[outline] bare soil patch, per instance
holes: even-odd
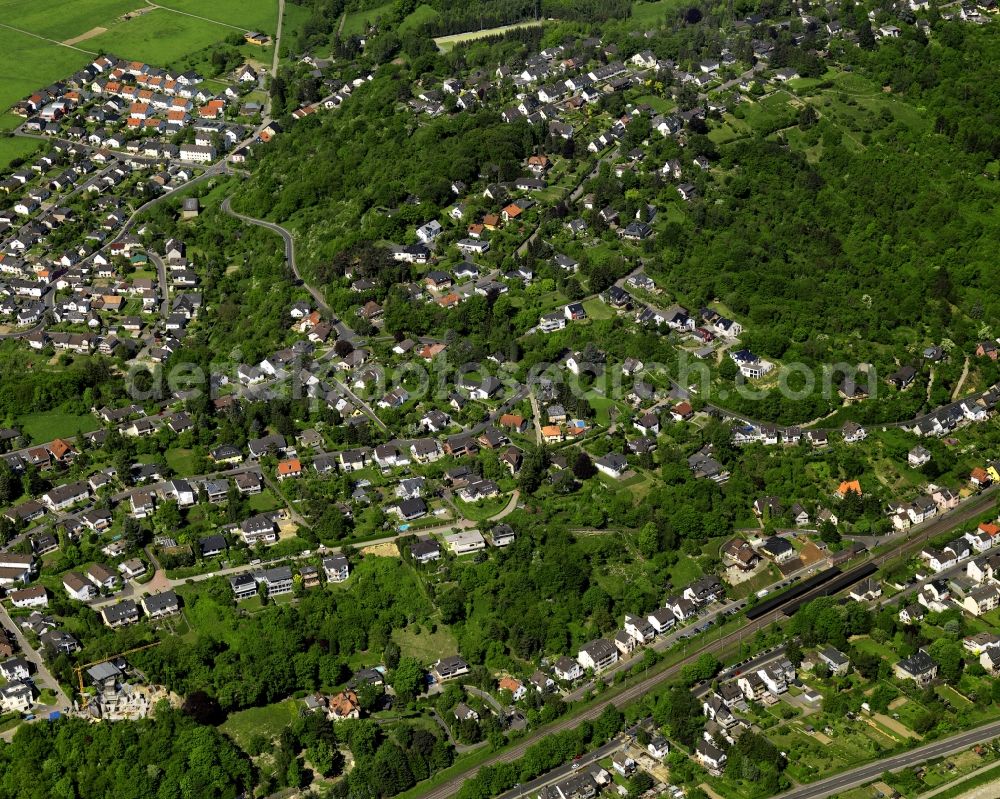
[[[95,37],[107,32],[107,28],[98,26],[91,29],[77,36],[63,41],[62,44],[69,46],[75,45],[79,43]]]
[[[361,548],[361,554],[365,556],[369,555],[377,557],[400,557],[400,553],[398,547],[395,543],[390,542]]]

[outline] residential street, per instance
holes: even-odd
[[[50,672],[40,654],[31,646],[20,627],[13,620],[4,605],[0,603],[0,624],[14,633],[21,650],[19,656],[33,664],[34,670],[33,679],[39,688],[45,688],[54,691],[57,697],[57,704],[53,709],[64,711],[71,707],[71,702]],[[43,708],[36,708],[36,714],[45,712]]]

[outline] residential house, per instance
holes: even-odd
[[[617,662],[619,654],[617,648],[605,639],[596,639],[583,646],[578,652],[577,661],[582,668],[600,672]]]
[[[69,572],[63,576],[63,586],[70,598],[75,600],[84,602],[89,601],[96,596],[96,590],[93,584],[84,579],[80,574],[73,572]]]
[[[776,536],[771,536],[759,547],[759,551],[766,557],[779,564],[783,564],[797,557],[797,553],[790,543],[786,539]]]
[[[913,680],[918,686],[923,687],[927,686],[937,677],[938,665],[934,662],[925,649],[921,648],[913,655],[899,661],[894,665],[894,675],[901,680]]]
[[[827,666],[833,676],[842,676],[846,674],[850,667],[850,658],[832,646],[828,646],[818,651],[817,654],[818,660]]]
[[[698,743],[695,749],[695,757],[701,765],[711,772],[716,774],[720,774],[728,759],[726,753],[720,749],[715,744],[701,739]]]
[[[571,682],[580,678],[584,675],[584,670],[578,661],[572,659],[564,656],[558,659],[554,665],[553,672],[557,679],[567,682]]]
[[[672,610],[665,607],[647,615],[647,620],[657,634],[662,634],[666,632],[675,625],[677,620]]]
[[[257,582],[252,575],[246,574],[239,574],[230,578],[230,585],[237,602],[257,595],[259,590]]]
[[[102,564],[96,563],[88,567],[85,572],[86,576],[90,581],[98,590],[115,591],[120,586],[121,582],[120,577]]]
[[[138,622],[139,618],[139,612],[136,603],[130,599],[125,599],[113,605],[107,605],[101,608],[102,619],[107,626],[113,628],[124,626]]]
[[[336,554],[323,559],[323,569],[327,582],[343,582],[347,580],[349,576],[349,563],[346,557],[340,554]]]
[[[469,672],[469,664],[462,658],[456,655],[440,658],[431,669],[432,673],[438,681],[443,681],[456,678],[464,675]]]
[[[434,538],[428,538],[419,540],[410,546],[409,551],[412,558],[419,563],[426,563],[440,559],[442,554],[442,550],[439,543]]]
[[[151,619],[156,619],[175,614],[180,611],[180,606],[178,597],[172,589],[159,593],[146,596],[141,599],[141,605],[146,616]]]

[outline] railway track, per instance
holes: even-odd
[[[578,726],[581,722],[596,719],[607,706],[621,707],[639,698],[662,683],[678,677],[682,669],[704,654],[717,654],[787,617],[802,605],[819,597],[840,593],[871,574],[888,561],[917,551],[928,540],[966,523],[984,512],[996,499],[997,487],[991,487],[958,507],[932,520],[902,542],[898,548],[874,557],[845,572],[828,570],[829,576],[802,591],[794,589],[773,598],[774,605],[738,629],[712,641],[708,641],[677,663],[626,688],[616,695],[596,704],[584,711],[549,725],[478,765],[463,772],[422,795],[420,799],[447,799],[455,794],[465,782],[474,777],[480,768],[514,761],[524,755],[528,748],[546,736]]]

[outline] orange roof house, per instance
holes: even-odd
[[[993,523],[981,523],[978,527],[979,531],[985,533],[995,539],[1000,533],[1000,525]]]
[[[509,221],[517,218],[522,214],[522,210],[518,205],[511,203],[502,210],[502,216]]]
[[[431,361],[435,357],[446,349],[446,345],[441,343],[437,343],[433,344],[427,344],[422,347],[419,354],[424,360]]]
[[[500,427],[522,431],[526,425],[526,421],[522,416],[510,413],[501,415],[499,421]]]
[[[60,461],[64,460],[68,456],[75,452],[73,448],[69,443],[62,439],[56,439],[49,444],[47,448],[55,460]]]
[[[853,480],[851,481],[842,481],[836,493],[839,497],[843,498],[847,496],[847,494],[852,492],[857,494],[858,496],[862,496],[862,489],[858,480]]]
[[[970,481],[974,484],[981,487],[988,485],[991,481],[989,475],[986,470],[980,467],[975,467],[972,471],[970,477]]]
[[[682,419],[687,419],[693,415],[693,408],[689,402],[684,401],[677,404],[673,409],[671,413],[674,414]]]
[[[456,293],[451,293],[440,297],[436,302],[443,307],[448,308],[456,306],[460,303],[460,298]]]
[[[299,459],[287,459],[278,463],[278,479],[283,480],[289,478],[301,476],[301,463]]]
[[[497,228],[500,224],[500,217],[495,214],[486,214],[483,218],[483,225],[486,229],[493,230]]]
[[[561,427],[557,425],[548,425],[541,428],[542,439],[546,442],[557,442],[563,440],[563,432]]]
[[[355,719],[360,718],[360,705],[356,693],[351,690],[346,690],[330,698],[328,705],[328,717],[334,720],[339,720],[351,718]]]
[[[520,681],[509,676],[505,676],[500,680],[498,685],[500,690],[505,690],[509,691],[514,699],[516,700],[523,697],[526,692],[524,686]]]

